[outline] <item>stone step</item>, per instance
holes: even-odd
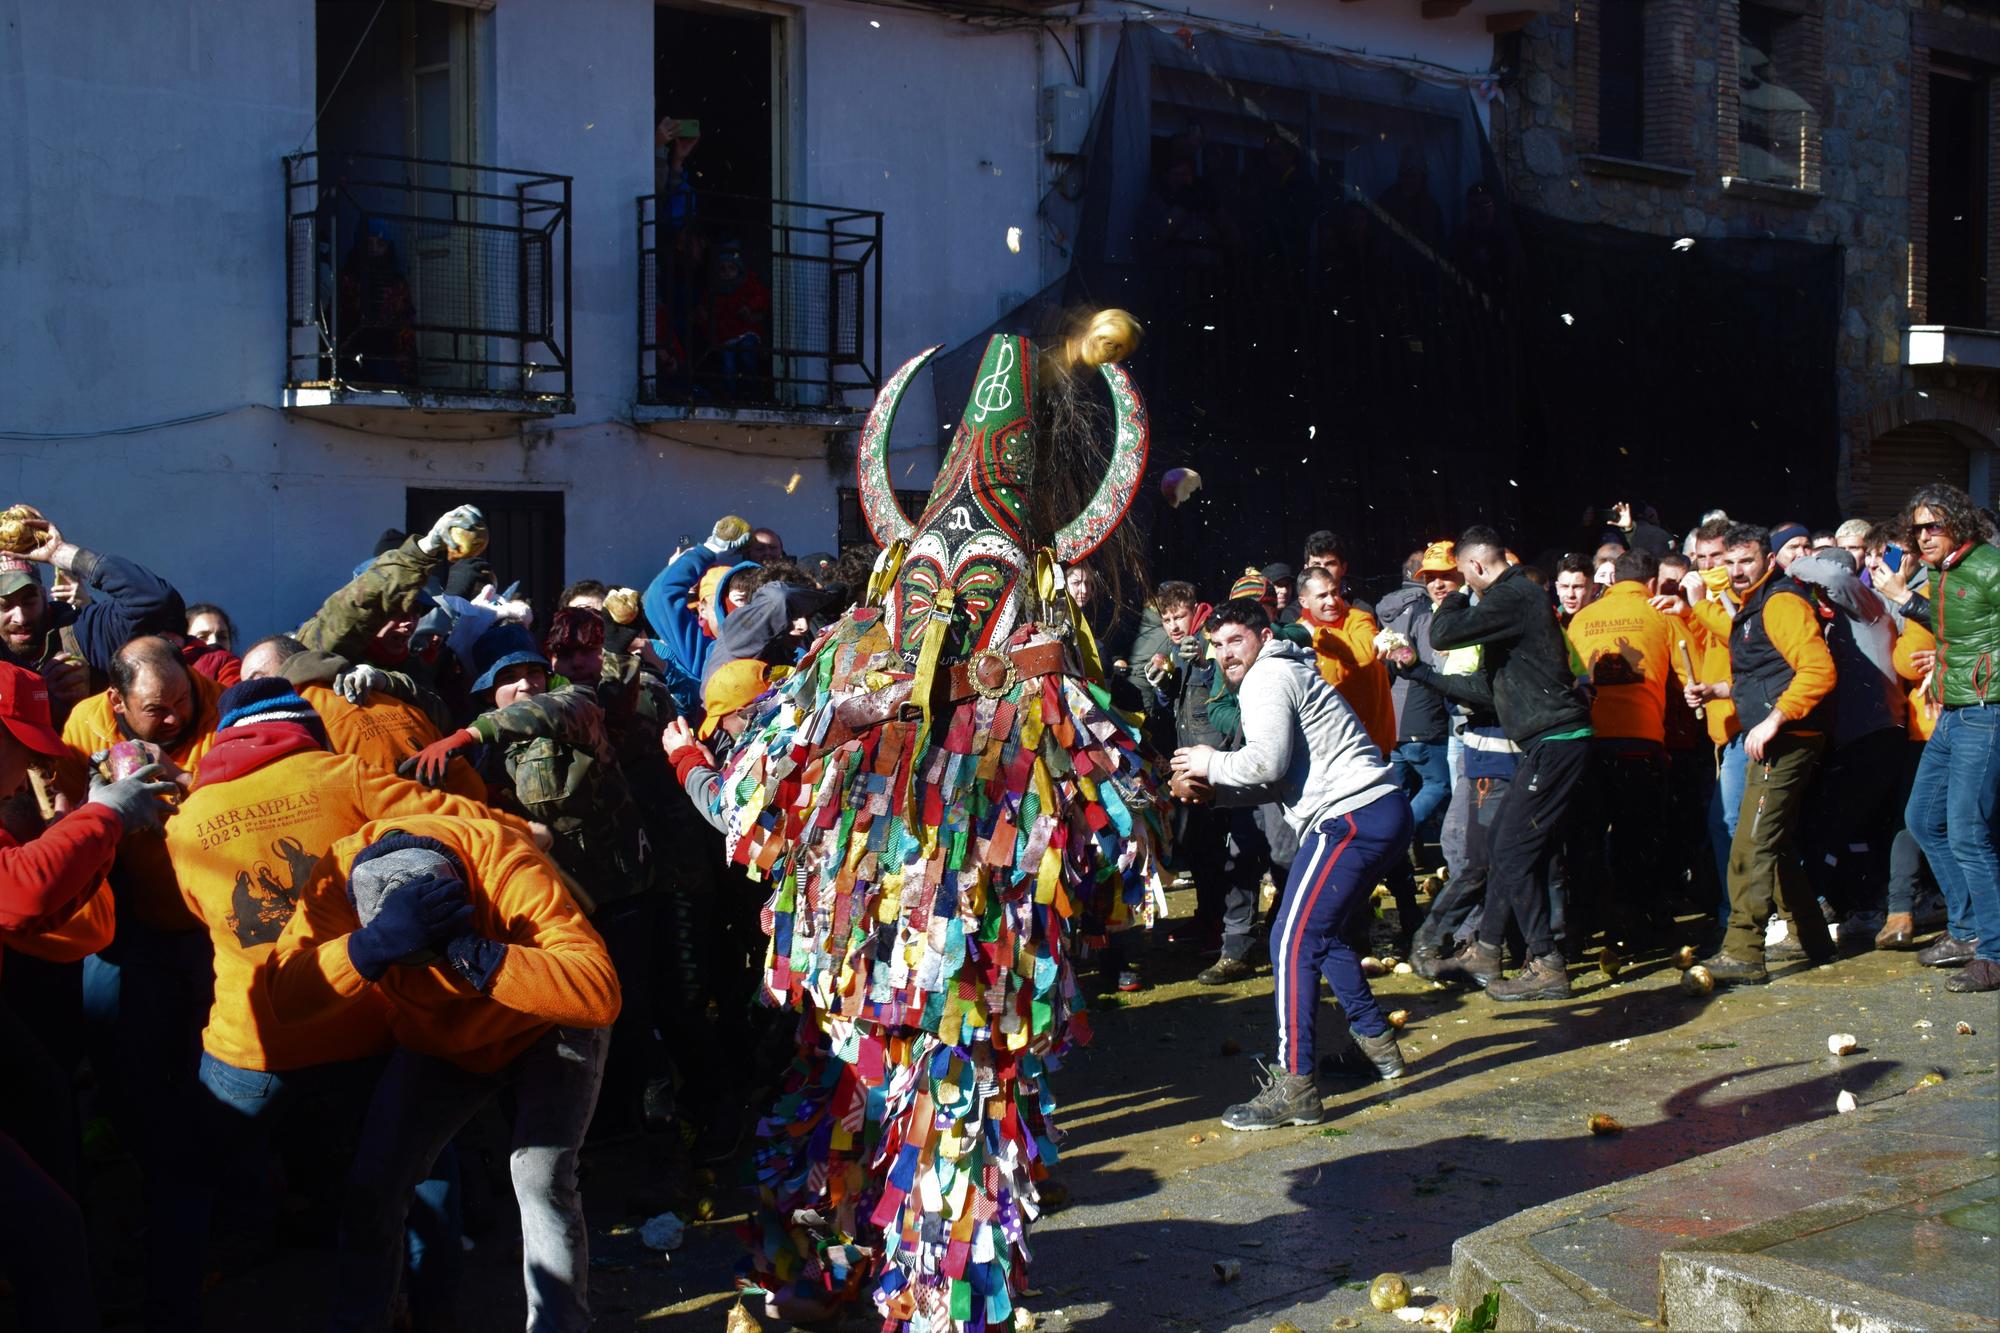
[[[1452,1250],[1451,1297],[1463,1310],[1497,1287],[1501,1294],[1499,1328],[1536,1330],[1717,1329],[2000,1329],[2000,1080],[1990,1074],[1911,1092],[1845,1115],[1835,1115],[1532,1209],[1459,1239]]]

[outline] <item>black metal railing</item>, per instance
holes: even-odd
[[[510,394],[565,398],[573,392],[570,356],[570,177],[451,162],[330,151],[285,157],[287,282],[286,379],[288,387],[387,389],[446,396]]]
[[[680,191],[637,198],[639,241],[639,400],[649,404],[842,408],[850,392],[873,392],[881,383],[882,213],[699,191]]]

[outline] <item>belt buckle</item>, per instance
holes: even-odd
[[[986,649],[975,655],[967,665],[967,680],[978,697],[989,699],[1002,699],[1020,684],[1020,677],[1015,664],[1009,655],[998,650]]]

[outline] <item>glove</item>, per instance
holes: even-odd
[[[462,729],[427,746],[417,754],[403,761],[397,769],[399,775],[413,778],[431,788],[441,786],[452,758],[456,752],[480,742],[478,734],[469,729]]]
[[[715,523],[712,533],[705,543],[708,549],[719,555],[741,548],[749,540],[750,530],[746,520],[733,515],[726,515]]]
[[[447,552],[453,560],[478,554],[486,545],[486,522],[482,513],[475,505],[460,505],[441,516],[418,542],[419,548],[431,556]]]
[[[359,705],[364,703],[372,692],[384,689],[386,684],[386,673],[371,665],[361,664],[337,675],[333,682],[334,691],[351,704]]]
[[[93,772],[87,803],[105,805],[117,814],[127,833],[142,830],[157,832],[173,809],[164,798],[179,789],[174,782],[157,779],[164,770],[161,764],[149,764],[120,779],[111,782]]]
[[[357,972],[370,981],[378,981],[390,965],[426,951],[442,952],[449,943],[464,934],[472,923],[472,910],[464,883],[452,878],[428,877],[406,881],[384,900],[374,919],[348,937],[348,955]]]

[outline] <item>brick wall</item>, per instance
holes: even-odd
[[[1644,140],[1646,161],[1673,166],[1689,166],[1692,154],[1691,139],[1695,100],[1690,70],[1691,56],[1690,47],[1694,17],[1692,0],[1647,0],[1645,14],[1644,91]]]
[[[1908,147],[1908,245],[1907,302],[1911,323],[1928,322],[1927,274],[1928,270],[1930,51],[1926,48],[1913,46],[1910,58],[1910,131]]]
[[[1716,9],[1717,32],[1715,50],[1717,101],[1716,149],[1719,175],[1734,176],[1740,172],[1739,147],[1740,76],[1738,49],[1740,10],[1735,0],[1725,0]]]

